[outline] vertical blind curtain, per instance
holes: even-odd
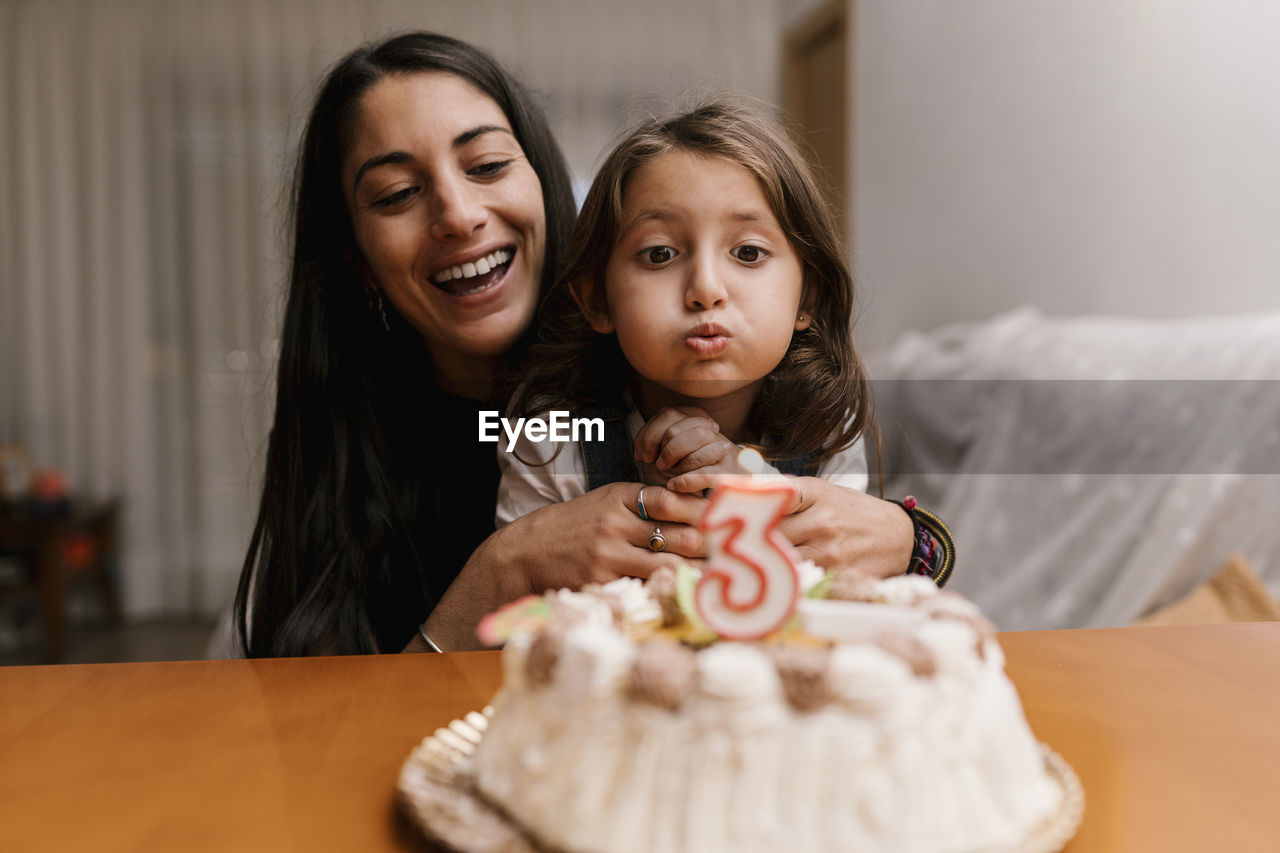
[[[337,0],[7,0],[0,9],[0,438],[25,444],[36,465],[61,468],[77,494],[124,496],[127,506],[121,579],[128,613],[216,612],[230,599],[252,525],[274,395],[271,387],[286,266],[282,224],[294,141],[318,77],[345,51],[360,42],[412,27],[451,33],[490,49],[538,90],[582,189],[603,149],[638,111],[664,108],[685,90],[735,91],[768,103],[776,101],[783,11],[780,0],[651,0],[647,2],[440,0],[341,2]]]

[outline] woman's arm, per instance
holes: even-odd
[[[704,499],[675,493],[659,487],[648,487],[645,496],[646,512],[660,524],[667,543],[664,552],[654,553],[646,546],[656,522],[642,520],[636,511],[641,484],[616,483],[601,487],[571,501],[549,505],[521,517],[499,529],[476,550],[424,624],[425,632],[444,651],[481,649],[474,631],[481,617],[520,596],[562,587],[579,588],[589,583],[603,583],[625,575],[647,577],[660,566],[672,565],[682,557],[695,558],[703,553],[703,534],[693,526],[705,505]],[[426,643],[418,636],[404,651],[427,651]]]
[[[645,493],[646,512],[660,522],[668,544],[664,553],[652,553],[645,547],[654,523],[641,520],[635,511],[640,485],[615,483],[587,493],[578,499],[541,508],[501,528],[480,545],[424,624],[425,631],[443,651],[480,650],[474,629],[484,615],[521,596],[560,587],[578,588],[590,582],[602,583],[624,575],[647,577],[655,570],[682,557],[693,558],[703,555],[703,535],[693,526],[705,506],[705,500],[650,486]],[[854,567],[862,573],[879,578],[902,574],[907,568],[914,545],[914,525],[904,509],[893,503],[810,476],[793,479],[800,493],[796,507],[779,526],[802,556],[824,567]],[[428,651],[425,641],[416,636],[404,651]]]
[[[694,526],[705,507],[705,499],[651,486],[645,493],[646,512],[660,523],[668,545],[661,554],[648,551],[647,542],[655,523],[639,519],[636,505],[641,485],[613,483],[566,502],[547,505],[502,527],[479,546],[425,623],[425,631],[440,648],[447,651],[480,649],[474,630],[482,616],[523,595],[563,587],[579,588],[590,582],[602,583],[624,575],[647,577],[656,569],[684,557],[695,563],[705,553],[702,533]],[[873,577],[888,577],[906,572],[915,543],[913,521],[898,505],[814,476],[794,478],[799,495],[797,504],[779,526],[801,555],[826,568],[848,567]],[[417,636],[404,651],[428,651],[428,646]]]

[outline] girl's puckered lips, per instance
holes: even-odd
[[[724,327],[715,323],[702,323],[687,331],[684,340],[687,347],[700,356],[716,356],[728,347],[731,336],[730,332]]]

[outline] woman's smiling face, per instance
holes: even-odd
[[[465,380],[489,378],[532,320],[545,257],[546,227],[541,185],[499,105],[472,84],[445,71],[387,75],[362,97],[343,164],[342,181],[364,270],[394,307],[422,336],[434,361],[437,377],[447,388]]]

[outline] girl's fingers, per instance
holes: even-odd
[[[662,449],[654,464],[660,470],[672,475],[681,474],[703,467],[716,464],[726,457],[733,448],[732,444],[706,426],[696,425],[674,436],[663,444]]]
[[[645,424],[637,434],[634,443],[636,460],[652,463],[660,453],[662,440],[671,426],[687,417],[683,412],[676,408],[666,408],[660,411]]]
[[[716,431],[719,427],[709,417],[706,412],[697,407],[683,406],[663,409],[643,426],[635,438],[635,456],[638,462],[654,463],[661,451],[662,444],[672,426],[684,420],[691,418],[705,419]]]
[[[716,479],[722,472],[704,468],[679,475],[668,480],[666,488],[674,492],[691,495],[697,495],[714,485]]]

